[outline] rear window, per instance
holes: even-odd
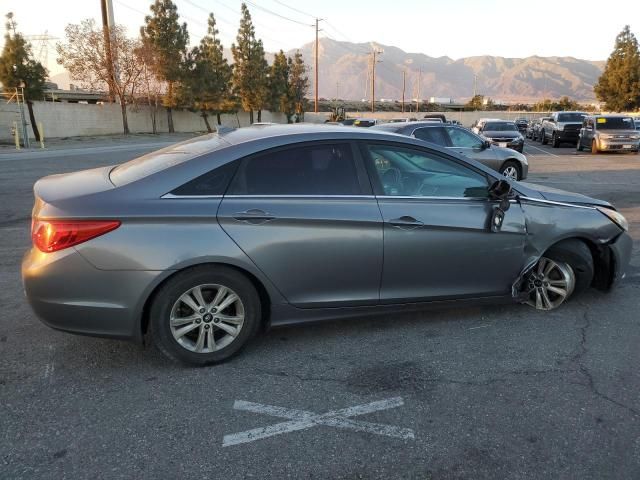
[[[225,147],[230,145],[222,137],[217,134],[210,134],[185,141],[147,154],[143,156],[120,165],[110,172],[110,179],[113,184],[117,186],[121,186],[136,181],[185,162],[196,157]]]
[[[487,122],[482,129],[485,131],[517,131],[517,128],[515,124],[510,122]]]
[[[586,115],[581,113],[561,113],[557,115],[558,122],[569,122],[582,123],[583,120]]]

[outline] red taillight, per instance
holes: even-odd
[[[47,253],[56,251],[76,245],[111,231],[119,227],[122,222],[110,220],[106,221],[96,220],[44,220],[34,219],[32,223],[32,238],[34,246],[43,252]]]

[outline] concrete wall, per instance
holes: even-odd
[[[120,106],[116,104],[90,104],[47,102],[34,102],[34,113],[37,123],[43,125],[45,138],[122,134],[122,120]],[[206,132],[206,126],[201,116],[193,112],[178,109],[173,111],[174,128],[178,132]],[[129,128],[132,133],[147,133],[152,131],[151,109],[146,106],[128,106],[128,120]],[[19,129],[21,124],[18,105],[5,103],[0,106],[0,141],[6,143],[14,141],[9,132],[15,120]],[[249,126],[249,112],[240,112],[236,115],[222,115],[222,122],[225,127]],[[168,132],[167,116],[165,108],[159,108],[156,119],[158,132]],[[265,122],[286,123],[286,115],[263,111],[261,120]],[[216,121],[215,116],[209,116],[209,122],[215,129]],[[29,123],[28,112],[25,106],[25,114]],[[29,134],[33,138],[32,130],[29,126]]]

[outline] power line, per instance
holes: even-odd
[[[248,0],[245,0],[246,3],[256,8],[272,15],[291,22],[308,27],[313,25],[293,19],[286,16],[280,14],[264,7],[262,7]]]
[[[298,13],[314,18],[318,17],[316,16],[300,10],[289,5],[279,0],[272,0],[275,2]]]

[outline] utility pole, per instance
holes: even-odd
[[[24,83],[21,82],[20,87],[20,94],[18,91],[18,87],[15,88],[15,93],[17,102],[18,102],[20,113],[22,127],[23,143],[24,148],[30,148],[30,142],[27,125],[26,118],[24,110]]]
[[[405,111],[405,98],[406,78],[406,70],[403,70],[403,74],[402,76],[403,80],[402,87],[402,113],[406,112]]]
[[[416,103],[416,112],[419,112],[421,98],[421,76],[422,70],[420,69],[419,71],[417,88]]]
[[[315,21],[315,68],[314,70],[315,74],[314,101],[314,112],[318,113],[318,105],[319,97],[318,99],[319,77],[318,67],[319,63],[319,22],[324,19],[316,18]]]
[[[374,48],[372,52],[372,68],[371,72],[372,78],[372,82],[371,105],[371,113],[375,112],[375,71],[376,63],[380,62],[380,60],[377,60],[376,56],[383,53],[383,51],[378,49]]]
[[[114,84],[116,79],[116,75],[112,51],[112,33],[111,31],[114,26],[113,6],[111,0],[100,0],[102,16],[103,31],[105,46],[105,52],[107,64],[109,72],[109,97],[111,102],[115,102],[115,91]]]
[[[473,98],[475,98],[477,94],[477,74],[474,74],[473,94]]]

